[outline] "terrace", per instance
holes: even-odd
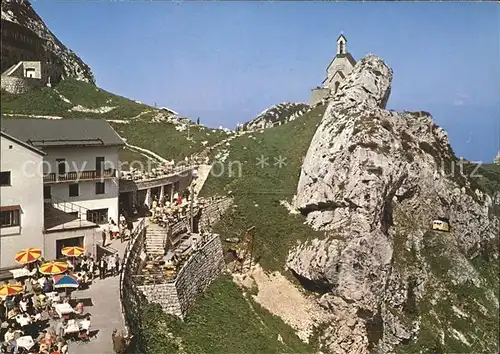
[[[79,181],[94,180],[107,179],[116,177],[116,169],[106,169],[104,170],[76,171],[68,172],[64,174],[54,173],[45,174],[43,177],[43,182],[48,184],[55,183],[59,183]]]

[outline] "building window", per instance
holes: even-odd
[[[48,186],[44,186],[43,193],[44,200],[45,199],[51,199],[51,187],[49,184]]]
[[[87,212],[86,219],[97,224],[106,224],[108,221],[108,209],[106,208],[107,209],[103,209],[87,210]]]
[[[9,210],[0,211],[0,227],[3,228],[9,227],[20,226],[20,209],[16,205],[15,209]]]
[[[98,194],[104,194],[105,192],[105,183],[103,182],[96,182],[96,189],[95,193]]]
[[[0,172],[0,186],[11,186],[11,172],[9,171],[4,171]]]
[[[79,185],[77,184],[70,184],[69,187],[69,197],[75,197],[79,196]]]
[[[56,159],[56,163],[59,175],[65,175],[66,173],[66,163],[65,159]]]

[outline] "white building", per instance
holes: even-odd
[[[44,254],[46,258],[55,258],[60,256],[60,249],[66,246],[76,245],[85,246],[91,253],[96,240],[101,239],[97,224],[107,223],[110,218],[118,222],[119,170],[119,150],[124,146],[124,142],[106,121],[98,119],[78,119],[56,120],[31,119],[2,120],[2,127],[6,133],[44,152],[43,165],[39,166],[39,174],[43,177],[44,227]]]
[[[43,248],[44,240],[43,230],[44,218],[43,191],[43,176],[37,172],[37,167],[42,164],[44,153],[37,149],[3,132],[0,132],[0,144],[1,148],[0,165],[0,268],[9,268],[17,265],[14,259],[16,252],[28,247]]]
[[[353,57],[347,50],[347,40],[342,33],[337,39],[337,53],[326,69],[327,74],[322,83],[322,87],[318,87],[312,90],[311,106],[313,106],[320,101],[336,93],[341,83],[353,69],[357,61]]]

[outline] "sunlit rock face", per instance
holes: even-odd
[[[498,201],[475,188],[474,180],[463,172],[461,164],[452,151],[446,132],[434,123],[428,112],[393,112],[385,109],[391,90],[392,71],[379,57],[371,55],[361,60],[342,84],[330,103],[310,145],[302,167],[294,205],[306,218],[308,224],[316,230],[326,230],[327,238],[302,243],[290,252],[287,265],[305,283],[314,285],[323,292],[321,304],[337,318],[323,333],[325,349],[333,353],[367,353],[374,350],[391,351],[398,345],[410,343],[418,339],[423,314],[416,308],[410,317],[408,308],[430,298],[442,297],[439,293],[454,294],[450,287],[474,285],[480,289],[489,305],[498,308],[498,301],[471,262],[480,255],[492,259],[498,259],[497,239],[499,234]],[[447,217],[453,226],[450,233],[439,233],[430,231],[433,220],[439,217]],[[447,335],[456,337],[466,346],[474,340],[449,331],[446,325],[436,325],[445,346]],[[443,264],[443,273],[437,276],[436,264]],[[444,260],[436,261],[436,257],[450,260],[449,264]],[[486,338],[483,349],[490,348]]]

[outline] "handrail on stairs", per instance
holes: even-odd
[[[90,209],[69,201],[53,196],[50,197],[50,202],[46,202],[46,204],[49,204],[56,209],[70,215],[76,213],[76,217],[78,220],[78,227],[82,227],[82,221],[89,221],[98,224],[107,222],[107,220],[99,220],[97,212],[94,212]],[[62,229],[65,229],[65,225],[71,222],[74,227],[74,219],[67,221],[61,223]],[[46,217],[45,220],[47,221],[61,219],[57,217]]]

